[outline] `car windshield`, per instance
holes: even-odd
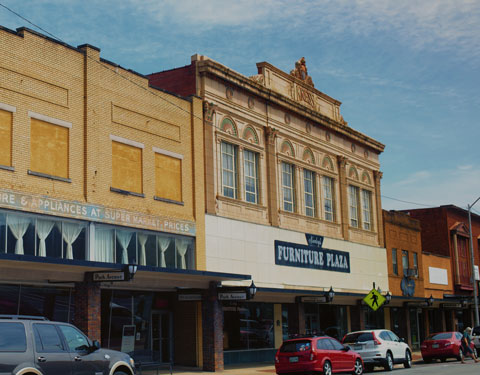
[[[309,351],[311,348],[311,341],[307,340],[301,341],[291,341],[283,343],[283,344],[280,349],[280,352],[285,352],[283,353],[292,352],[296,352]]]
[[[437,334],[432,334],[427,337],[426,340],[438,340],[447,339],[451,339],[452,334],[450,333],[435,333]]]
[[[360,332],[356,333],[352,333],[347,335],[343,341],[344,345],[345,344],[370,341],[374,340],[372,332]]]

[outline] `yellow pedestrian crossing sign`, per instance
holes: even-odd
[[[379,293],[374,287],[367,295],[363,300],[371,309],[375,311],[383,305],[386,300],[386,298]]]

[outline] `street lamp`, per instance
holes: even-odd
[[[246,299],[253,299],[256,294],[257,290],[257,288],[252,280],[251,284],[247,289],[248,298]]]
[[[126,279],[127,281],[132,280],[137,271],[138,266],[135,264],[128,264],[128,265],[124,267],[124,272],[126,275]]]
[[[475,326],[480,326],[479,311],[477,291],[477,284],[475,278],[474,252],[473,247],[472,229],[471,222],[471,208],[480,200],[479,196],[473,203],[474,204],[468,205],[467,203],[468,211],[469,228],[470,244],[471,259],[472,269],[473,289],[475,308]]]

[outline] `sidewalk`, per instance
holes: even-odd
[[[226,366],[225,370],[221,372],[205,372],[199,369],[188,367],[174,367],[171,374],[178,375],[198,375],[202,374],[229,375],[264,375],[275,374],[275,368],[273,364],[263,363],[252,363],[250,364]],[[141,375],[170,375],[170,369],[159,369],[158,372],[155,370],[142,371]],[[421,352],[412,352],[412,360],[414,363],[422,360]],[[140,372],[136,373],[140,374]]]

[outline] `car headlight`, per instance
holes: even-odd
[[[129,360],[129,362],[132,368],[136,367],[135,366],[134,359],[130,357]]]

